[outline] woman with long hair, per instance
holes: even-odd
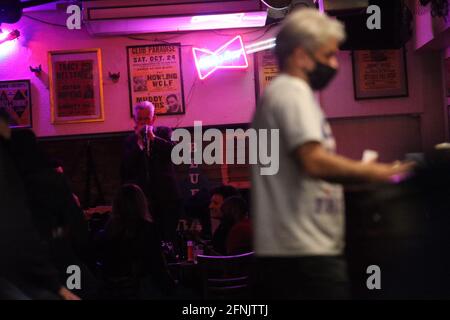
[[[153,223],[153,220],[149,212],[147,201],[145,196],[141,189],[137,185],[131,184],[126,184],[121,187],[114,200],[111,219],[109,224],[110,228],[110,237],[134,237],[140,225],[145,222],[149,223]]]
[[[134,299],[138,298],[162,298],[168,295],[173,291],[175,284],[168,271],[167,265],[161,247],[161,242],[149,211],[147,201],[143,191],[135,184],[126,184],[120,188],[114,200],[111,217],[105,229],[101,246],[104,283],[104,298]]]

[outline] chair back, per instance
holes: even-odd
[[[249,278],[250,270],[252,264],[254,253],[252,252],[243,254],[231,256],[212,256],[198,255],[197,259],[201,272],[203,284],[203,294],[206,299],[244,299],[250,297],[250,282]]]

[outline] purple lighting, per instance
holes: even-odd
[[[194,59],[199,78],[202,80],[206,78],[218,69],[244,69],[248,67],[248,61],[241,36],[236,36],[214,52],[207,49],[193,48]]]

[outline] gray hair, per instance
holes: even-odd
[[[135,120],[137,119],[137,115],[140,110],[149,110],[152,115],[154,115],[155,111],[155,107],[154,106],[151,102],[147,101],[143,101],[135,105],[133,115]]]
[[[340,22],[327,16],[316,9],[307,8],[297,10],[289,14],[276,38],[276,43],[275,52],[281,69],[285,68],[286,61],[296,48],[301,47],[309,52],[313,52],[323,45],[331,39],[335,39],[340,42],[344,41],[346,36],[344,25]]]

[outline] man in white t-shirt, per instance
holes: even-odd
[[[273,175],[261,175],[262,163],[252,167],[252,215],[254,219],[254,243],[260,279],[258,287],[264,298],[319,299],[342,299],[349,298],[346,267],[342,256],[344,245],[344,204],[342,186],[338,183],[365,181],[389,181],[390,177],[409,169],[410,165],[391,165],[372,162],[366,163],[351,160],[335,154],[335,142],[329,125],[312,91],[326,87],[338,70],[337,54],[339,45],[345,38],[345,32],[341,23],[314,9],[302,9],[289,15],[277,36],[275,52],[282,72],[266,89],[256,110],[252,125],[256,129],[279,130],[279,172]]]

